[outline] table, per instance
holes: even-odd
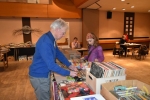
[[[31,47],[10,47],[10,49],[13,53],[13,55],[16,61],[17,61],[19,56],[23,55],[27,55],[28,56],[33,55],[35,51],[35,47],[33,46]]]
[[[75,49],[81,53],[82,56],[84,52],[84,51],[88,51],[88,49],[86,48],[82,48],[78,49]]]
[[[132,48],[134,51],[135,48],[139,48],[141,45],[142,44],[130,43],[126,43],[124,44],[120,44],[120,45],[128,47],[125,49],[129,48]],[[128,54],[127,53],[127,49],[126,52],[125,54]],[[124,55],[126,56],[128,55],[126,55]]]

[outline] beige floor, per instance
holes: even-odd
[[[0,71],[0,100],[36,100],[35,95],[33,89],[30,84],[28,77],[28,68],[31,63],[31,61],[27,61],[25,62],[9,62],[9,66],[5,71],[1,70]],[[119,58],[118,56],[113,57],[115,56],[112,55],[112,51],[104,51],[105,59],[105,61],[113,61],[118,64],[126,68],[127,79],[136,79],[146,83],[150,85],[150,54],[143,60],[130,59],[132,58],[130,57],[123,57]],[[1,67],[2,65],[3,64],[0,64]]]

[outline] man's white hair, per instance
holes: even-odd
[[[65,27],[67,28],[65,29],[68,29],[68,25],[65,21],[60,18],[58,19],[56,19],[50,26],[51,29],[59,29]]]

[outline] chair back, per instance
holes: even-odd
[[[0,59],[1,61],[4,57],[1,51],[2,49],[0,44]]]
[[[119,55],[119,57],[122,56],[123,52],[124,52],[122,48],[121,48],[119,43],[116,42],[115,46],[113,50],[113,55]]]
[[[116,44],[116,49],[119,49],[120,48],[120,44]]]
[[[144,55],[148,54],[148,50],[149,51],[146,45],[141,45],[138,51],[139,55]]]

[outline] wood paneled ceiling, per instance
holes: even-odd
[[[123,0],[125,1],[117,0],[87,0],[86,2],[79,6],[77,7],[81,8],[92,9],[96,9],[104,11],[112,11],[127,12],[135,12],[146,13],[150,13],[150,0]],[[112,9],[115,8],[117,9]],[[94,1],[96,2],[93,2]],[[124,9],[126,10],[123,10]]]
[[[104,11],[112,11],[127,12],[135,12],[146,13],[150,13],[150,0],[125,0],[123,1],[119,0],[69,0],[72,1],[77,8],[92,9],[96,9]],[[0,2],[18,2],[18,1],[23,3],[27,2],[26,3],[29,1],[33,1],[33,0],[4,0],[0,0]],[[34,1],[39,1],[37,2],[39,3],[43,3],[47,4],[45,3],[52,4],[50,3],[54,0],[35,0]],[[38,3],[36,2],[34,2],[36,3]],[[114,8],[116,9],[113,9]],[[123,10],[124,9],[126,10]]]

